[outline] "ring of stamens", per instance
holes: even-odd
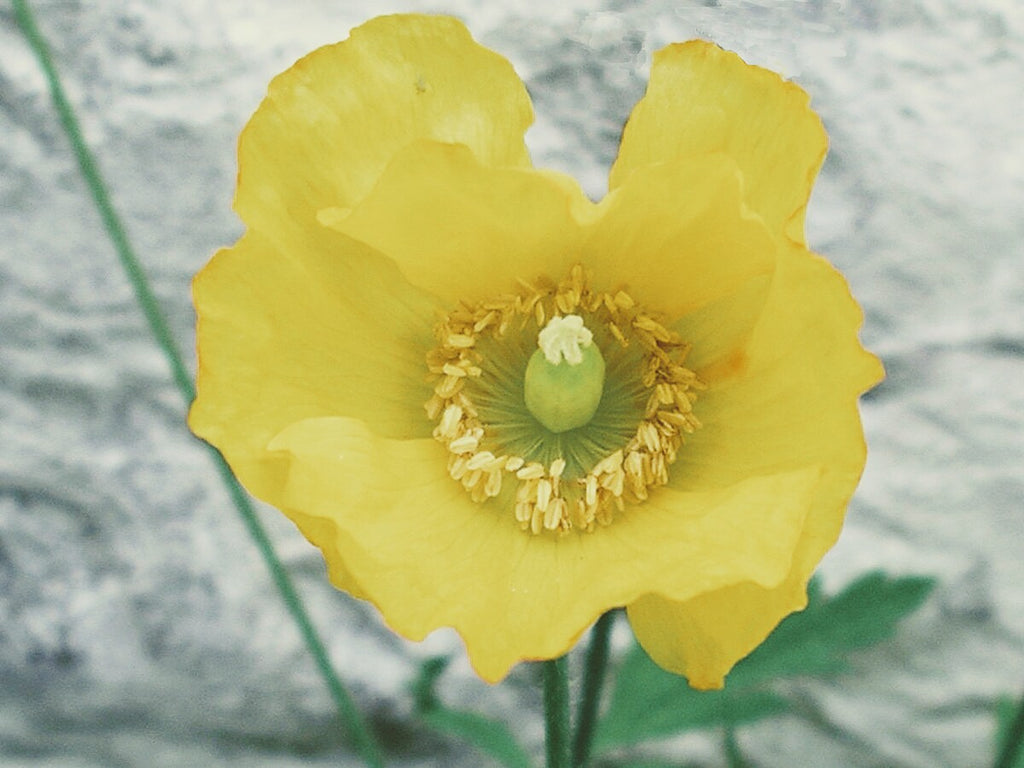
[[[426,357],[435,392],[425,405],[428,418],[437,422],[432,435],[448,449],[448,472],[478,503],[497,496],[511,483],[516,483],[514,511],[521,528],[537,534],[546,531],[594,530],[598,525],[608,525],[616,512],[647,498],[651,489],[665,484],[685,436],[702,426],[692,410],[699,390],[705,388],[694,372],[682,366],[690,347],[635,302],[626,291],[594,292],[582,267],[577,264],[559,284],[543,279],[534,284],[519,280],[522,291],[475,303],[464,301],[435,327],[436,346]],[[551,316],[581,313],[606,328],[608,337],[624,349],[633,344],[639,345],[640,377],[646,400],[633,437],[573,478],[564,477],[567,463],[561,456],[545,463],[498,449],[466,386],[483,375],[484,354],[479,348],[488,338],[500,341],[511,332],[535,324],[539,330]]]

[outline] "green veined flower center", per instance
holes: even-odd
[[[493,500],[499,508],[512,510],[524,531],[592,531],[611,522],[615,512],[647,498],[650,488],[665,484],[684,437],[701,425],[691,410],[702,382],[682,364],[690,347],[641,307],[623,290],[607,293],[592,290],[581,266],[576,266],[560,284],[544,279],[532,284],[521,281],[522,291],[478,303],[464,302],[436,326],[437,347],[428,355],[427,366],[436,380],[433,397],[426,403],[427,416],[437,422],[433,436],[448,448],[448,472],[478,503]]]

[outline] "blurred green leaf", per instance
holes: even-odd
[[[530,768],[531,761],[504,723],[467,711],[448,708],[441,703],[434,690],[434,686],[447,667],[450,659],[443,657],[434,657],[425,661],[421,666],[419,675],[411,687],[416,709],[424,724],[434,730],[467,742],[508,768]]]
[[[505,724],[471,712],[438,707],[422,714],[421,717],[428,726],[447,735],[462,739],[509,768],[530,768],[531,763],[529,758],[512,735]]]
[[[919,608],[936,583],[932,577],[892,577],[876,570],[860,577],[835,596],[823,597],[816,580],[809,585],[807,609],[790,616],[749,656],[739,663],[726,680],[730,689],[742,688],[763,681],[793,676],[826,676],[847,671],[847,657],[850,651],[871,646],[893,636],[900,620]]]
[[[996,707],[997,722],[996,753],[999,754],[1004,750],[1008,736],[1021,704],[1009,697],[1004,697],[997,702]],[[1008,764],[1008,768],[1024,768],[1024,748],[1018,748],[1015,759]]]
[[[635,646],[619,670],[609,709],[599,724],[595,743],[598,750],[629,745],[686,731],[729,723],[734,726],[783,713],[790,708],[785,698],[765,688],[773,680],[798,676],[829,676],[847,670],[846,656],[850,651],[871,646],[893,635],[900,620],[920,606],[935,584],[933,579],[922,577],[890,577],[880,571],[863,575],[836,596],[824,597],[815,581],[808,587],[808,608],[787,618],[759,648],[739,663],[727,678],[727,690],[704,692],[692,690],[683,678],[666,672],[653,663],[639,646]]]
[[[596,751],[633,744],[690,730],[722,724],[728,716],[733,723],[749,722],[783,712],[789,707],[786,701],[770,691],[750,691],[738,699],[729,692],[727,701],[725,691],[697,691],[690,687],[684,678],[667,672],[653,663],[638,645],[633,648],[618,672],[609,710],[599,724],[595,742]]]

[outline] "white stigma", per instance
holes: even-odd
[[[593,339],[593,333],[584,326],[582,316],[573,314],[562,317],[553,317],[538,336],[538,345],[548,362],[557,366],[563,358],[571,365],[578,365],[583,361],[582,349],[591,346]]]

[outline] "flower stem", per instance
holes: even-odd
[[[153,335],[167,361],[175,384],[187,407],[196,396],[190,373],[175,345],[172,334],[108,193],[98,168],[84,140],[75,113],[66,96],[47,44],[36,23],[26,0],[12,0],[16,19],[45,76],[63,129],[72,147],[81,172]],[[290,577],[277,556],[272,543],[245,493],[218,450],[206,445],[234,504],[270,571],[273,582],[280,593],[307,646],[363,761],[372,768],[380,768],[383,764],[380,749],[331,664],[326,648],[318,635]]]
[[[568,666],[567,656],[543,662],[544,701],[546,724],[546,742],[547,768],[571,768]]]
[[[741,752],[736,736],[735,721],[730,693],[730,689],[726,687],[722,692],[721,705],[721,712],[724,729],[723,740],[724,749],[726,754],[728,768],[748,768],[748,764]]]
[[[572,755],[574,768],[584,768],[589,760],[609,651],[609,644],[611,632],[616,616],[615,610],[610,610],[600,617],[592,630],[586,658],[581,697],[578,708],[577,722]]]
[[[743,757],[738,744],[736,737],[735,729],[731,721],[725,725],[724,740],[724,745],[727,758],[727,765],[731,768],[748,768],[748,764]]]
[[[1012,768],[1016,763],[1024,737],[1024,697],[1022,697],[1016,713],[1007,730],[996,761],[993,768]]]

